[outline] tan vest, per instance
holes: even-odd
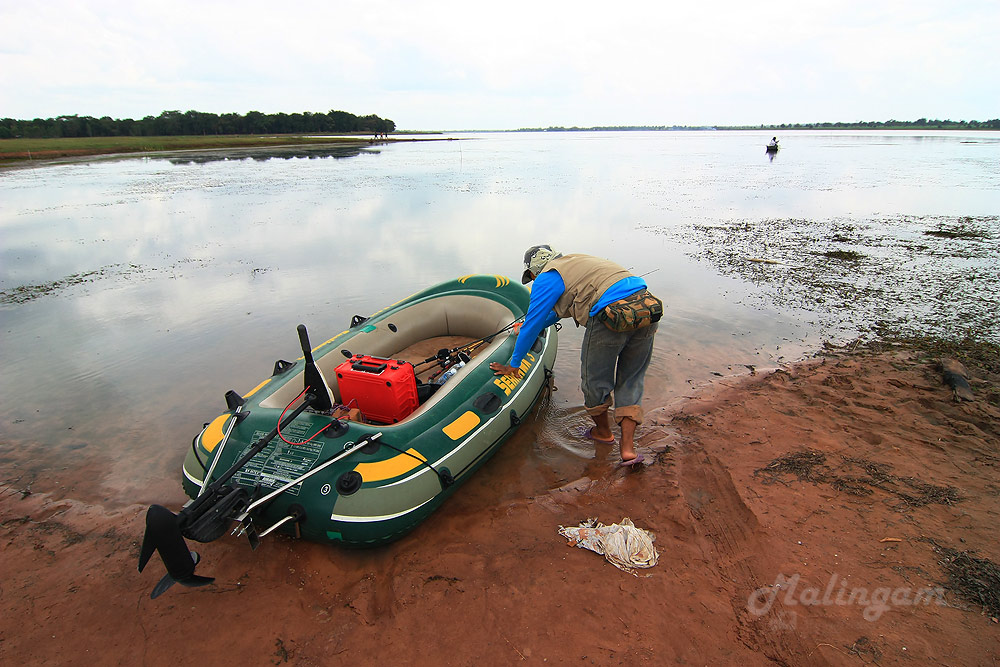
[[[572,317],[579,326],[585,326],[589,318],[590,311],[607,289],[622,279],[632,275],[629,271],[617,264],[608,260],[584,254],[570,254],[552,260],[545,264],[543,271],[557,270],[565,285],[565,291],[553,308],[560,318]]]

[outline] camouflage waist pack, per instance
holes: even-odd
[[[617,332],[627,332],[645,327],[660,320],[663,313],[663,306],[662,301],[645,290],[641,291],[607,306],[597,314],[597,318],[603,322],[610,330]]]

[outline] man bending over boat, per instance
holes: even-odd
[[[494,362],[491,367],[495,374],[520,377],[519,365],[541,331],[562,318],[572,317],[578,325],[586,327],[581,356],[581,378],[586,410],[595,423],[584,435],[598,442],[614,444],[609,415],[613,395],[615,418],[621,429],[621,465],[636,465],[643,457],[635,452],[634,433],[643,416],[641,405],[644,377],[651,359],[654,336],[662,310],[660,301],[649,294],[644,280],[611,261],[584,254],[564,255],[552,250],[548,244],[530,247],[524,256],[523,285],[533,281],[528,311],[518,336],[510,363],[506,365]]]

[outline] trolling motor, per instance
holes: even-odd
[[[305,325],[299,324],[297,328],[301,346],[305,360],[304,380],[307,390],[312,389],[316,398],[313,406],[314,410],[323,411],[330,410],[333,405],[329,388],[320,370],[313,360],[312,351]]]
[[[305,392],[302,402],[269,433],[253,444],[248,452],[215,480],[208,484],[214,464],[206,474],[205,484],[196,498],[185,505],[177,515],[161,505],[151,505],[147,511],[145,532],[137,569],[142,572],[154,552],[158,552],[168,572],[157,584],[150,595],[153,600],[176,583],[191,587],[201,587],[213,582],[214,578],[195,575],[195,568],[200,559],[197,553],[189,550],[185,538],[204,543],[214,541],[224,534],[235,517],[246,514],[251,505],[251,493],[244,488],[227,483],[237,472],[268,445],[280,431],[306,410],[328,411],[333,406],[329,388],[314,361],[305,326],[300,324],[297,328],[305,360],[304,378]],[[245,401],[232,398],[227,393],[227,404],[237,405],[236,412],[241,410]],[[303,514],[286,520],[300,520]],[[222,454],[221,445],[215,460]],[[336,421],[337,428],[342,428],[340,422]]]

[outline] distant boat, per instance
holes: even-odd
[[[770,153],[779,151],[779,145],[775,142],[771,142],[773,143],[769,143],[766,147],[766,152]]]

